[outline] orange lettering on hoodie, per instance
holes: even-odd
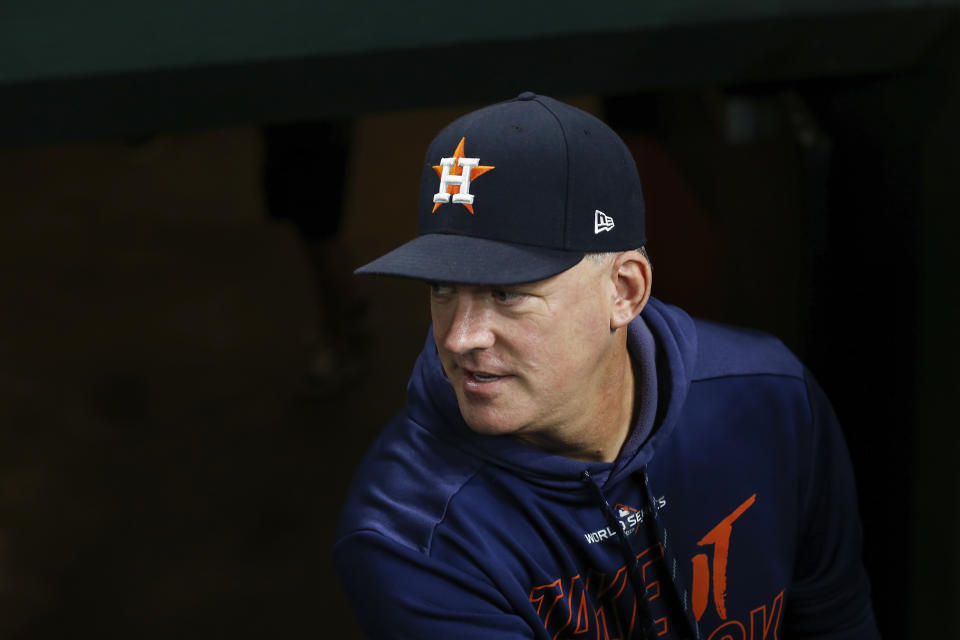
[[[727,614],[725,605],[728,555],[733,522],[739,518],[755,501],[755,493],[729,514],[698,542],[698,546],[713,545],[713,564],[712,568],[713,580],[713,597],[718,615],[722,620],[726,620]],[[706,608],[710,581],[710,571],[706,554],[698,554],[692,558],[693,570],[693,583],[692,602],[696,619],[700,620]]]

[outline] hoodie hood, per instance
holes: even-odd
[[[461,415],[454,390],[444,374],[431,328],[408,385],[408,407],[413,420],[440,438],[493,464],[538,484],[580,486],[583,471],[607,480],[602,484],[614,484],[648,463],[662,443],[670,437],[688,391],[696,357],[696,331],[692,319],[680,309],[651,298],[641,315],[628,328],[628,348],[634,361],[643,367],[642,374],[655,378],[656,407],[650,436],[643,443],[635,442],[630,437],[619,458],[614,463],[586,463],[541,451],[510,437],[477,434],[467,426]],[[656,346],[654,355],[646,352],[651,342]]]

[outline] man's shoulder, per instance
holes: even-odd
[[[356,472],[346,499],[338,530],[337,538],[364,531],[380,534],[403,546],[423,552],[429,551],[435,529],[443,520],[450,501],[484,466],[484,462],[447,442],[415,422],[403,411],[390,422],[370,449]]]
[[[700,381],[718,378],[757,375],[784,376],[803,379],[804,367],[794,354],[776,337],[760,331],[736,327],[696,318],[697,354],[691,381]]]

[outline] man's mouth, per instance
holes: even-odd
[[[503,376],[494,375],[492,374],[469,370],[465,370],[468,376],[469,377],[479,382],[492,382],[501,379]]]

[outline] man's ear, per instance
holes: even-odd
[[[628,324],[640,314],[649,299],[652,282],[652,268],[646,257],[638,251],[633,250],[620,253],[613,261],[610,274],[616,292],[611,315],[611,330],[615,330]]]

